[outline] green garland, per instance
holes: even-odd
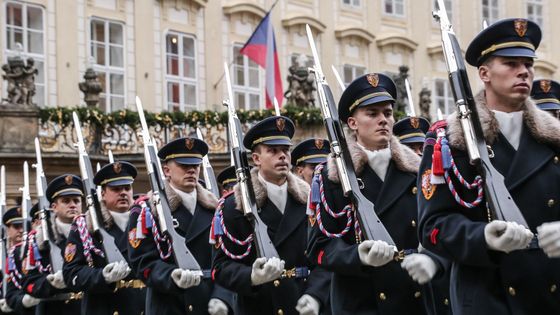
[[[66,107],[52,107],[39,109],[39,116],[41,123],[49,122],[54,122],[62,126],[66,126],[72,123],[72,112],[77,112],[81,122],[100,127],[108,125],[123,125],[136,126],[139,122],[138,113],[127,109],[109,113],[105,113],[98,108],[76,107],[72,108]],[[150,113],[145,111],[145,115],[148,125],[159,125],[166,126],[186,124],[191,125],[208,125],[215,126],[221,124],[227,124],[227,112],[207,111],[173,112]],[[303,108],[290,105],[287,105],[281,108],[281,114],[290,118],[297,126],[318,125],[322,123],[322,116],[319,108]],[[259,121],[267,117],[274,115],[274,110],[266,109],[260,110],[238,110],[237,114],[242,123],[247,122]]]

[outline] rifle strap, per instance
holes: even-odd
[[[19,281],[23,278],[21,274],[18,270],[15,261],[15,250],[17,246],[18,245],[13,245],[9,252],[8,259],[8,269],[10,277],[10,279],[14,284],[15,287],[21,290],[22,286]],[[23,250],[23,248],[20,249]]]
[[[341,238],[349,232],[352,226],[352,222],[354,221],[354,229],[358,243],[361,239],[361,230],[359,224],[359,222],[356,217],[357,213],[354,209],[352,204],[350,203],[338,212],[332,210],[327,203],[324,191],[323,178],[321,173],[324,167],[324,164],[319,164],[316,168],[312,183],[312,187],[308,203],[309,207],[308,212],[311,211],[315,214],[320,231],[329,238]],[[323,225],[321,213],[321,206],[330,216],[337,219],[346,215],[346,224],[343,230],[338,233],[330,233]]]
[[[172,246],[171,241],[167,235],[163,235],[159,232],[158,225],[156,221],[150,208],[147,204],[145,199],[138,204],[141,208],[141,210],[137,220],[136,235],[136,239],[144,239],[151,232],[158,251],[159,255],[162,260],[167,260],[172,254],[173,250]],[[163,251],[162,244],[165,244],[167,248],[167,251]]]
[[[85,214],[83,214],[77,217],[76,217],[74,222],[77,228],[83,248],[83,253],[89,265],[93,263],[91,252],[93,252],[100,257],[106,257],[103,251],[95,246],[92,239],[91,235],[88,230],[86,221]]]
[[[435,178],[434,170],[434,166],[436,158],[440,158],[442,163],[444,181],[441,184],[446,183],[456,202],[466,208],[473,208],[478,206],[483,201],[484,193],[484,188],[482,176],[477,175],[471,184],[461,174],[454,160],[449,148],[445,132],[445,128],[437,128],[437,138],[432,159],[432,173],[430,181],[432,185],[439,184],[439,179]],[[477,189],[477,197],[474,201],[470,202],[465,201],[459,194],[454,185],[451,178],[450,173],[454,175],[462,186],[470,190]],[[439,147],[441,151],[437,152],[435,147]],[[439,153],[442,156],[438,156]]]
[[[22,264],[22,269],[27,271],[32,270],[36,268],[42,273],[50,273],[51,268],[50,264],[44,267],[41,262],[42,261],[42,257],[40,253],[36,238],[37,231],[33,230],[28,234],[27,247],[27,257]]]
[[[248,256],[252,248],[253,234],[251,234],[244,240],[240,240],[234,237],[227,229],[224,223],[223,216],[223,210],[224,206],[225,198],[221,198],[218,202],[218,204],[212,224],[211,231],[211,244],[216,244],[217,239],[217,243],[216,247],[218,247],[230,258],[236,260],[240,260]],[[247,246],[245,252],[237,256],[227,249],[222,239],[224,235],[232,242],[240,246]]]

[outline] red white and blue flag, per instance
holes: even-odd
[[[265,85],[266,99],[266,108],[274,108],[274,99],[275,97],[280,107],[283,99],[283,94],[282,83],[277,52],[273,27],[270,21],[269,12],[261,21],[249,39],[240,51],[240,53],[247,56],[256,63],[265,69],[266,75]]]

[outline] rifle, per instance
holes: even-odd
[[[60,247],[53,241],[55,237],[47,215],[50,207],[49,202],[45,195],[45,189],[47,186],[47,182],[43,168],[41,150],[38,137],[35,137],[36,164],[31,165],[36,169],[36,187],[38,202],[38,206],[41,223],[41,227],[44,240],[48,247],[49,251],[49,258],[53,274],[62,269],[63,263]]]
[[[136,104],[142,129],[141,135],[144,145],[144,149],[145,161],[151,188],[153,201],[159,220],[160,231],[169,237],[175,262],[179,268],[194,271],[196,275],[204,276],[200,266],[186,245],[184,237],[177,233],[173,225],[174,220],[171,214],[171,209],[168,202],[165,191],[165,181],[155,145],[155,142],[150,135],[146,121],[142,104],[140,99],[137,95],[136,100]]]
[[[220,198],[220,194],[216,180],[215,174],[211,165],[209,161],[208,155],[204,155],[202,159],[202,170],[205,183],[206,189],[210,191],[218,198]],[[204,141],[202,134],[199,128],[197,128],[196,131],[198,139]]]
[[[409,112],[410,117],[416,117],[416,115],[413,100],[412,96],[411,91],[410,85],[408,79],[405,79],[405,87],[407,95],[407,97],[409,105],[410,113]]]
[[[470,163],[476,166],[483,179],[486,199],[489,208],[494,217],[499,220],[512,221],[527,227],[528,225],[519,209],[511,196],[504,183],[504,178],[494,167],[490,161],[488,150],[476,106],[461,53],[459,44],[449,20],[443,0],[438,0],[438,11],[433,11],[433,17],[440,24],[443,52],[449,74],[449,80],[453,93],[468,152]]]
[[[2,295],[4,299],[6,296],[7,286],[7,282],[8,274],[6,268],[7,256],[7,244],[5,227],[2,221],[0,224],[0,268],[3,272],[2,279]],[[0,217],[4,217],[3,216],[6,210],[6,186],[5,167],[3,164],[0,168]]]
[[[241,124],[237,116],[233,101],[233,92],[227,63],[224,63],[224,68],[228,94],[228,99],[223,101],[224,106],[226,106],[228,111],[228,129],[230,137],[231,150],[236,172],[237,181],[241,191],[242,204],[244,215],[250,222],[253,228],[254,240],[257,256],[262,257],[270,258],[279,256],[268,234],[266,225],[259,216],[253,186],[251,181],[250,168],[247,157],[247,151],[243,146]]]
[[[309,25],[306,25],[307,35],[314,59],[314,66],[310,69],[314,74],[317,87],[318,98],[322,112],[324,124],[330,141],[331,153],[335,160],[343,192],[345,197],[349,197],[354,207],[364,238],[368,240],[381,240],[386,242],[396,248],[394,241],[376,214],[374,208],[374,204],[365,197],[361,192],[360,188],[343,130],[338,114],[331,90],[325,78],[319,59],[315,43]]]
[[[26,160],[23,164],[23,177],[24,185],[20,189],[21,193],[22,191],[21,213],[23,221],[23,228],[22,245],[20,255],[22,262],[25,255],[27,244],[27,239],[29,231],[29,211],[31,207],[31,199],[29,189],[29,166]]]
[[[96,187],[92,180],[94,176],[90,159],[86,150],[84,140],[82,135],[80,122],[76,112],[73,112],[73,120],[78,142],[76,144],[78,149],[80,170],[85,193],[86,207],[92,219],[93,235],[100,243],[105,255],[106,262],[111,263],[121,261],[126,261],[118,248],[115,244],[115,239],[106,230],[103,222],[99,198]]]

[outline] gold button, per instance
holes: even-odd
[[[416,291],[414,294],[415,299],[416,298],[419,298],[421,296],[421,292],[420,291]]]
[[[549,199],[547,203],[548,207],[550,208],[554,206],[555,204],[555,200],[553,199]]]
[[[273,284],[274,284],[275,287],[278,287],[280,285],[280,281],[278,280],[274,280]]]
[[[113,315],[119,315],[119,312],[118,311],[114,311]]]
[[[449,305],[449,301],[446,297],[444,300],[444,305],[448,306]]]
[[[416,227],[416,223],[415,220],[412,220],[411,222],[411,226],[414,227]]]
[[[516,294],[516,292],[514,288],[513,287],[509,287],[508,289],[508,293],[512,296],[515,296]]]
[[[277,314],[279,315],[283,315],[284,313],[282,309],[278,309]]]
[[[558,164],[560,162],[560,158],[557,156],[555,156],[553,160],[554,162],[554,164]]]
[[[557,287],[554,283],[550,288],[550,292],[553,293],[557,290]]]
[[[383,301],[387,300],[386,299],[386,296],[383,292],[379,294],[379,299]]]
[[[191,312],[193,311],[193,306],[191,305],[188,306],[188,311]]]
[[[417,187],[413,187],[412,190],[412,194],[416,195],[417,193]]]

